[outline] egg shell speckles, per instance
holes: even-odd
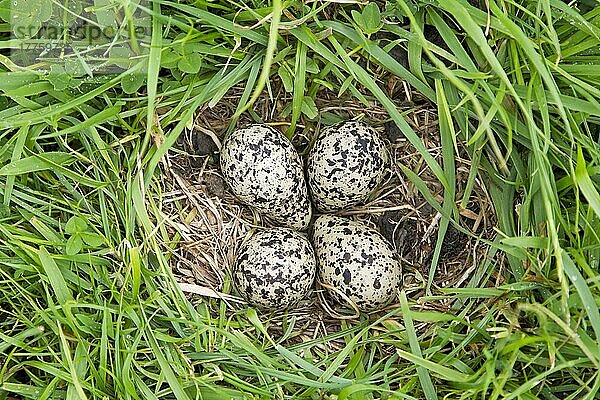
[[[378,232],[360,223],[344,218],[326,215],[322,215],[315,222],[313,228],[313,240],[321,282],[333,287],[344,294],[357,305],[360,310],[367,311],[377,310],[390,303],[395,298],[401,282],[401,275],[400,264],[394,257],[392,248]],[[334,290],[329,290],[334,299],[343,304],[348,302]]]
[[[234,131],[226,140],[221,151],[221,169],[225,180],[238,199],[244,203],[253,207],[277,223],[287,227],[301,230],[305,229],[310,221],[312,212],[306,183],[300,158],[297,152],[289,140],[280,132],[275,129],[265,125],[252,125],[246,128]]]
[[[304,298],[313,284],[316,272],[316,262],[313,249],[309,241],[302,235],[288,228],[273,228],[254,232],[247,241],[243,243],[238,254],[233,272],[236,285],[243,297],[251,304],[260,308],[273,309],[281,309],[288,308]]]
[[[362,122],[354,121],[347,121],[325,128],[314,144],[308,156],[307,172],[310,191],[316,208],[324,212],[334,212],[364,202],[383,180],[384,174],[384,168],[388,158],[384,143],[375,130]]]

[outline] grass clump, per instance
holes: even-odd
[[[157,0],[144,9],[152,24],[149,53],[121,74],[90,78],[79,74],[56,75],[28,66],[19,66],[8,56],[10,25],[1,22],[0,104],[0,399],[25,398],[204,398],[451,398],[594,399],[600,388],[599,244],[598,139],[600,132],[600,9],[595,2],[529,1],[401,1],[359,3],[245,2],[176,2]],[[215,132],[222,135],[234,128],[239,119],[284,123],[294,140],[305,143],[318,126],[358,109],[369,118],[392,123],[415,157],[396,163],[406,183],[439,214],[436,244],[425,264],[421,287],[401,294],[399,304],[386,313],[349,320],[318,319],[319,330],[307,330],[307,309],[266,316],[215,298],[190,301],[179,288],[170,263],[187,231],[181,227],[188,209],[180,208],[183,219],[165,209],[164,172],[169,170],[169,151],[201,118],[221,108],[233,119],[213,118]],[[478,189],[490,195],[498,235],[481,236],[485,257],[465,259],[475,263],[460,285],[443,287],[434,279],[443,269],[442,240],[450,228],[470,232],[461,221]],[[435,152],[410,117],[412,111],[425,107],[435,112],[438,136]],[[230,292],[225,272],[220,291]]]

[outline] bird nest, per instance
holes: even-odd
[[[451,223],[446,232],[436,266],[432,269],[432,261],[443,215],[427,202],[416,186],[401,171],[400,164],[419,176],[439,205],[443,202],[443,187],[418,153],[389,119],[388,114],[375,103],[367,109],[360,104],[331,95],[317,99],[316,103],[321,112],[344,119],[360,118],[374,127],[388,142],[391,159],[386,181],[366,204],[347,210],[339,215],[349,216],[379,230],[395,248],[403,269],[403,287],[408,297],[424,310],[448,311],[457,299],[443,295],[444,288],[456,288],[477,285],[482,276],[481,269],[490,265],[488,242],[494,238],[495,217],[488,193],[478,175],[465,207],[460,208],[459,230]],[[169,226],[171,237],[179,244],[170,257],[173,274],[192,303],[203,303],[218,316],[224,302],[226,311],[231,314],[247,309],[243,299],[239,297],[231,281],[231,272],[239,245],[252,228],[273,226],[256,212],[236,200],[223,180],[218,163],[218,151],[239,97],[234,93],[212,108],[205,107],[197,115],[193,127],[182,134],[174,148],[169,151],[163,166],[163,209],[174,223]],[[268,322],[268,332],[274,336],[288,335],[290,340],[309,340],[341,330],[341,321],[360,317],[352,311],[334,303],[316,286],[305,300],[290,310],[274,312],[258,310]],[[398,106],[433,157],[441,164],[441,145],[435,106],[424,99],[409,97]],[[256,114],[265,116],[264,122],[284,131],[290,124],[276,118],[283,105],[262,97],[255,105]],[[460,144],[455,158],[457,199],[462,199],[471,166],[468,154]],[[301,155],[305,155],[320,126],[319,122],[308,125],[298,125],[293,141]],[[399,309],[399,304],[393,304],[369,317],[374,318],[385,312]],[[238,126],[243,126],[253,121],[246,117],[240,120]],[[290,335],[289,321],[293,321],[294,335]],[[503,264],[503,260],[493,260],[496,266]],[[502,278],[492,272],[490,277]]]

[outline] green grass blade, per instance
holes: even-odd
[[[61,166],[65,167],[71,164],[75,161],[75,157],[72,154],[64,152],[47,152],[45,153],[18,159],[5,166],[0,169],[0,176],[13,176],[26,174],[55,168]]]
[[[597,344],[600,350],[600,313],[598,309],[598,306],[591,291],[584,278],[575,264],[570,257],[567,252],[563,251],[562,256],[566,275],[567,275],[575,287],[577,292],[583,303],[585,311],[587,314],[595,334]]]
[[[38,255],[46,276],[53,290],[56,297],[61,305],[65,305],[69,302],[73,302],[74,300],[71,290],[68,287],[61,271],[48,252],[43,246],[39,250]]]
[[[295,61],[293,94],[292,105],[292,112],[290,126],[286,134],[287,138],[292,138],[296,127],[296,124],[302,113],[302,107],[304,100],[304,95],[306,84],[306,74],[307,52],[306,45],[299,41],[297,48]]]
[[[401,356],[407,354],[408,354],[415,359],[422,360],[419,341],[414,327],[408,302],[405,292],[401,290],[400,297],[400,301],[404,323],[408,337],[412,354],[399,349],[395,349]],[[438,398],[436,391],[426,366],[418,364],[417,371],[422,388],[426,399],[429,400],[434,400]]]
[[[152,20],[152,32],[149,55],[148,56],[146,84],[147,89],[146,126],[146,135],[142,146],[141,153],[145,152],[147,146],[150,141],[155,129],[155,116],[157,89],[158,84],[162,50],[162,27],[157,15],[161,15],[160,2],[152,2],[153,13]]]

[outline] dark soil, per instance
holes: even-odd
[[[427,262],[430,261],[437,242],[437,229],[429,235],[428,239],[423,241],[425,233],[425,228],[419,219],[429,219],[431,215],[422,215],[431,213],[425,208],[419,217],[415,213],[402,210],[386,211],[379,221],[379,228],[381,233],[396,250],[402,258],[406,258],[415,261]],[[447,229],[441,249],[439,262],[446,262],[452,261],[462,255],[468,247],[469,236],[460,231],[450,224]],[[422,253],[425,249],[425,254],[418,255],[418,252]]]
[[[205,173],[199,178],[199,182],[203,187],[206,194],[210,197],[217,197],[222,198],[225,196],[226,186],[225,182],[221,176],[217,174],[213,173]]]
[[[440,258],[440,262],[450,261],[455,259],[461,255],[467,249],[467,245],[469,240],[468,236],[462,232],[456,229],[453,225],[449,225],[445,234],[441,249]]]
[[[207,157],[212,158],[208,161],[219,163],[219,148],[211,136],[198,129],[194,129],[189,135],[180,135],[175,144],[176,148],[183,151],[190,156],[191,167],[200,168],[205,162]]]
[[[386,211],[379,221],[380,232],[398,252],[403,257],[407,256],[411,253],[415,246],[420,240],[418,229],[419,223],[413,218],[409,218],[404,211],[401,210],[397,211]]]
[[[192,138],[193,142],[193,150],[196,156],[207,156],[209,155],[218,157],[219,149],[217,145],[214,141],[211,136],[199,130],[194,130]]]
[[[385,132],[384,130],[385,135],[390,142],[393,143],[400,139],[404,137],[403,133],[402,132],[395,122],[390,120],[384,124]]]

